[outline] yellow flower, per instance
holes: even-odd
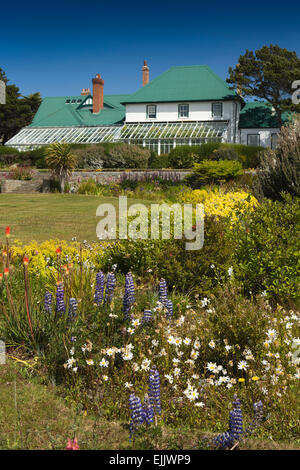
[[[255,376],[254,377],[253,375],[252,380],[255,381],[259,380],[259,377]]]
[[[239,378],[238,381],[242,383],[246,381],[245,380],[244,378]]]

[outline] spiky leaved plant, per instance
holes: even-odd
[[[63,142],[55,142],[47,147],[46,152],[46,165],[58,179],[60,186],[61,192],[64,194],[65,184],[70,176],[71,172],[75,169],[77,161],[77,157],[72,153],[70,145]]]

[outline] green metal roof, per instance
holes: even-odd
[[[278,128],[279,126],[278,120],[276,115],[273,110],[271,105],[266,102],[248,102],[240,112],[239,128]],[[282,115],[282,119],[283,123],[288,121],[290,119],[291,113],[285,111]]]
[[[29,127],[49,127],[53,126],[57,127],[78,126],[108,126],[122,122],[125,118],[125,107],[120,103],[130,95],[104,95],[104,108],[97,114],[93,114],[90,107],[85,107],[85,103],[92,95],[84,96],[79,95],[77,96],[49,97],[44,98],[32,122]],[[73,99],[76,103],[71,103]],[[66,103],[68,99],[70,102]]]
[[[206,65],[198,66],[184,66],[172,67],[168,70],[153,80],[123,101],[124,104],[131,103],[167,102],[190,101],[198,101],[236,99],[239,98],[236,92],[232,91],[227,84]]]

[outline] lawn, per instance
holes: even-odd
[[[113,197],[102,197],[89,195],[59,194],[31,194],[27,195],[5,194],[0,194],[0,233],[4,233],[5,226],[10,226],[12,230],[12,238],[15,238],[25,243],[35,240],[39,242],[51,239],[61,239],[69,241],[76,236],[78,241],[86,240],[91,242],[96,239],[96,227],[99,220],[96,216],[96,210],[99,204],[106,203],[111,203],[115,205],[118,211],[118,199]],[[148,204],[144,201],[131,199],[131,203],[142,202]]]

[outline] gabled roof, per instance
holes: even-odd
[[[240,112],[239,124],[239,128],[280,128],[277,117],[272,107],[269,103],[265,102],[248,102]],[[285,111],[282,115],[282,122],[284,123],[288,121],[291,117],[291,113]]]
[[[88,99],[92,99],[92,95],[84,96],[78,95],[76,96],[50,97],[44,98],[32,122],[29,127],[44,127],[91,126],[108,126],[122,122],[125,118],[125,107],[120,103],[130,95],[104,95],[104,107],[98,114],[93,114],[90,106],[84,105]]]
[[[239,99],[237,93],[231,90],[225,81],[213,72],[209,66],[204,65],[198,66],[182,66],[172,67],[168,70],[153,80],[123,101],[124,104],[131,103],[167,102],[190,101],[225,100],[232,99]]]

